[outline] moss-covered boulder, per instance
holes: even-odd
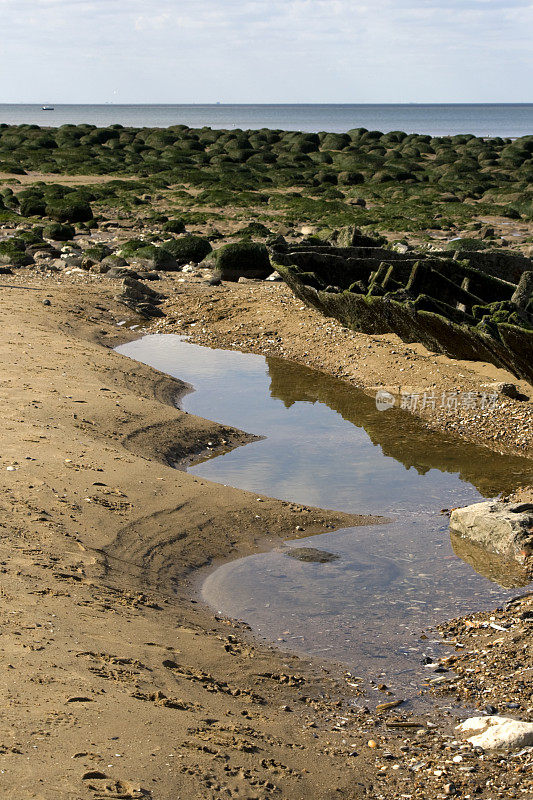
[[[163,230],[166,232],[177,234],[185,233],[185,229],[186,230],[184,221],[181,219],[170,219],[163,224]]]
[[[98,243],[86,249],[83,254],[83,261],[82,265],[89,267],[95,264],[100,263],[107,257],[112,254],[111,248],[103,243]]]
[[[20,207],[19,209],[21,216],[26,217],[37,216],[41,217],[45,215],[46,205],[44,199],[35,196],[33,197],[30,196],[20,200]]]
[[[190,262],[195,263],[200,263],[211,253],[212,249],[210,242],[206,238],[189,234],[179,238],[168,240],[163,243],[163,247],[174,257],[178,265],[183,265]]]
[[[342,185],[352,186],[353,185],[358,185],[364,183],[364,176],[362,173],[353,171],[344,171],[339,173],[338,178],[338,183]]]
[[[241,277],[260,279],[266,278],[272,271],[268,250],[264,244],[248,241],[243,241],[224,245],[214,253],[211,262],[214,270],[214,274],[222,280],[236,281]]]
[[[140,240],[130,240],[123,244],[118,254],[129,260],[137,262],[148,268],[172,271],[177,269],[178,265],[174,256],[166,247],[159,246]]]
[[[91,207],[89,203],[83,200],[68,196],[64,198],[50,201],[46,206],[46,215],[52,219],[62,223],[86,222],[94,218]]]
[[[24,240],[18,237],[14,237],[0,242],[0,265],[4,265],[18,267],[27,266],[33,263],[33,259],[30,255],[26,253],[26,244]]]
[[[67,224],[55,223],[45,227],[43,233],[45,238],[55,241],[70,241],[75,235],[75,230],[73,226]]]
[[[256,238],[265,239],[271,235],[271,231],[264,224],[254,221],[253,221],[244,228],[238,231],[238,235],[243,238],[249,238],[254,237]]]

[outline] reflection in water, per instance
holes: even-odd
[[[514,560],[508,560],[497,554],[488,551],[467,540],[463,539],[450,531],[450,539],[453,550],[456,555],[471,566],[477,573],[506,588],[526,587],[530,581],[528,574],[524,567]]]
[[[196,388],[181,401],[184,410],[267,437],[190,468],[194,475],[298,502],[352,512],[395,513],[399,518],[391,524],[354,528],[287,543],[285,548],[227,563],[211,574],[202,588],[205,599],[221,613],[245,620],[259,634],[294,650],[330,656],[348,663],[353,670],[376,677],[385,671],[388,684],[414,694],[428,671],[422,663],[435,654],[436,643],[418,638],[421,631],[443,619],[499,604],[511,595],[493,581],[507,587],[523,585],[522,576],[491,557],[484,560],[457,542],[451,547],[447,519],[439,510],[474,502],[531,480],[530,462],[519,458],[499,456],[477,446],[452,440],[427,430],[410,415],[397,409],[379,413],[372,398],[336,379],[283,360],[197,347],[171,335],[154,335],[120,347],[119,351],[190,383]]]
[[[485,496],[511,492],[527,474],[531,475],[531,464],[523,458],[509,456],[494,456],[482,447],[466,443],[439,433],[429,431],[412,415],[398,409],[381,412],[377,410],[374,398],[333,377],[278,358],[266,357],[270,380],[270,392],[272,396],[280,399],[288,409],[296,402],[323,403],[340,414],[344,420],[364,429],[373,444],[380,447],[384,456],[390,456],[408,469],[413,468],[421,476],[433,469],[458,474],[461,479],[472,484]]]

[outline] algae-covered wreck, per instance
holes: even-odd
[[[281,276],[300,299],[353,330],[372,334],[396,333],[404,342],[421,342],[429,349],[458,359],[487,361],[511,371],[515,376],[533,382],[533,262],[519,254],[492,252],[400,252],[382,246],[382,242],[354,233],[351,238],[352,246],[341,247],[311,239],[295,245],[280,241],[271,244],[271,253]]]

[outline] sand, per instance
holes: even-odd
[[[185,458],[217,435],[244,444],[248,435],[178,411],[172,402],[185,389],[181,383],[113,352],[112,347],[132,335],[117,325],[126,315],[113,298],[118,287],[100,277],[45,277],[23,270],[1,278],[3,442],[0,464],[1,546],[0,644],[2,690],[0,792],[5,800],[151,797],[166,800],[206,798],[281,798],[438,797],[452,777],[459,788],[473,782],[450,761],[453,718],[438,710],[433,717],[435,728],[392,729],[389,712],[374,717],[351,703],[358,694],[344,679],[342,667],[290,655],[253,640],[245,624],[217,618],[198,598],[195,575],[208,564],[270,547],[302,527],[303,537],[333,527],[370,523],[371,519],[298,506],[204,481],[167,465],[170,451]],[[478,797],[487,797],[486,779],[514,796],[515,771],[476,759]],[[231,297],[242,325],[253,312],[254,287],[240,287]],[[202,287],[172,300],[190,315],[195,303],[200,327],[207,295]],[[212,318],[209,322],[221,345],[236,336],[227,320],[225,335]],[[277,302],[294,311],[294,303],[276,286]],[[295,356],[297,336],[288,336],[282,351]],[[163,282],[163,290],[183,287],[173,277]],[[374,380],[374,361],[369,360],[364,372]],[[278,318],[272,324],[283,338],[285,330]],[[310,362],[319,367],[318,344]],[[411,769],[424,756],[424,769]]]

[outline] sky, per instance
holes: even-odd
[[[533,102],[533,0],[0,0],[0,103],[64,102],[69,103],[262,103],[513,102]]]

